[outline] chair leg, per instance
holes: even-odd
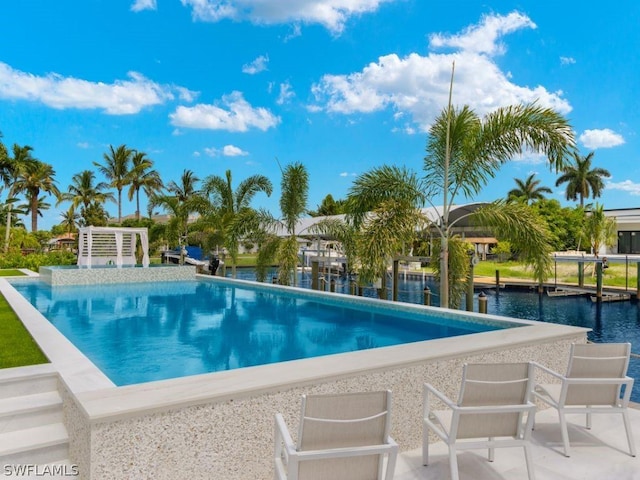
[[[566,419],[563,411],[559,409],[558,413],[561,432],[564,449],[564,453],[566,457],[570,457],[570,449]]]
[[[455,446],[449,444],[449,459],[451,474],[451,480],[459,480],[459,476],[456,452]]]
[[[495,449],[490,447],[488,450],[488,460],[489,462],[493,462],[495,457]],[[489,441],[493,441],[494,439],[493,437],[489,437]]]
[[[422,463],[425,467],[429,465],[429,428],[427,424],[423,422],[423,431],[422,454]]]
[[[633,437],[633,433],[631,428],[630,421],[626,408],[622,413],[626,432],[627,439],[629,444],[630,453],[632,457],[636,457],[636,451],[635,442]]]
[[[528,475],[528,479],[531,480],[535,480],[535,475],[532,457],[531,448],[529,444],[526,444],[523,446],[524,450],[525,458]]]

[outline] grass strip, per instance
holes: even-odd
[[[9,305],[4,296],[0,295],[0,368],[5,368],[48,363],[47,359],[22,323]]]
[[[0,277],[11,276],[25,276],[25,274],[19,270],[15,269],[0,269]]]

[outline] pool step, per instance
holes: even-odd
[[[12,471],[16,478],[30,478],[31,474],[39,478],[58,478],[51,475],[37,475],[43,472],[61,472],[59,465],[68,464],[68,433],[63,421],[63,402],[58,389],[58,374],[50,367],[37,366],[12,369],[0,370],[0,463],[3,473],[20,465],[27,465],[35,471]]]

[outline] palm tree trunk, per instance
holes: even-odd
[[[139,188],[136,188],[136,220],[139,221],[140,221],[140,209],[139,192]]]
[[[122,190],[120,187],[118,190],[118,223],[121,224],[122,222],[121,210]]]
[[[8,253],[10,238],[10,234],[12,219],[12,211],[11,204],[7,203],[8,208],[7,212],[6,229],[5,233],[4,254]]]
[[[37,231],[38,215],[38,196],[34,194],[30,200],[31,218],[31,230],[33,234]]]

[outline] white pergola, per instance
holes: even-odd
[[[118,267],[136,265],[136,248],[137,239],[139,235],[143,252],[142,267],[149,267],[148,228],[104,227],[88,226],[79,229],[78,244],[78,256],[77,265],[89,267],[95,266],[114,265]]]

